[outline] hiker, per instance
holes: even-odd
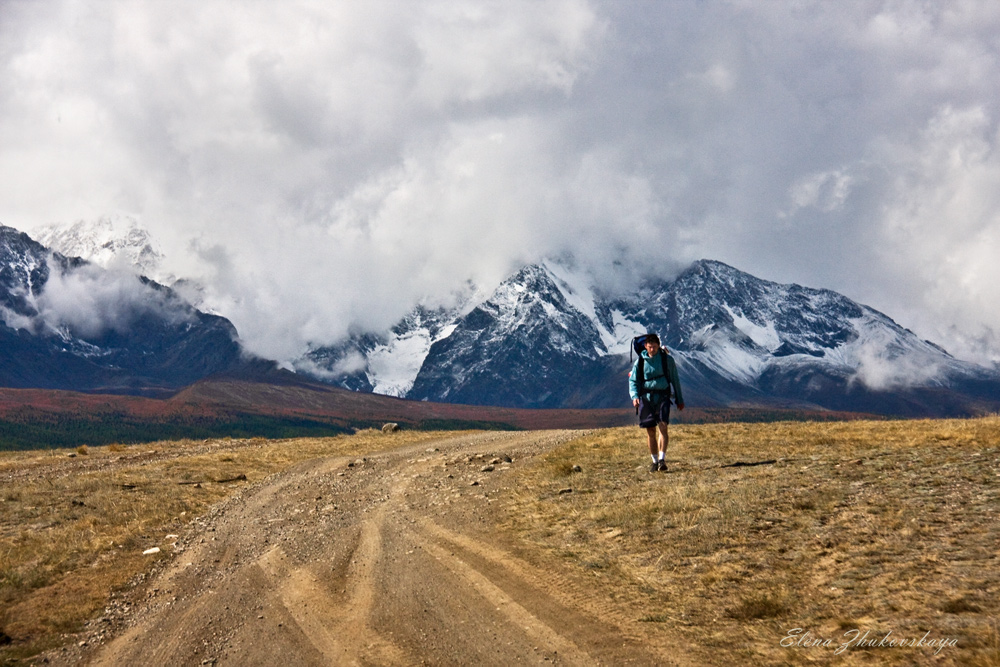
[[[671,400],[671,395],[679,410],[685,409],[676,363],[665,348],[661,347],[660,341],[656,333],[634,338],[633,346],[639,353],[639,357],[634,364],[629,375],[629,392],[639,417],[639,426],[646,429],[649,449],[652,460],[650,472],[666,471],[665,453],[668,442],[668,429]]]

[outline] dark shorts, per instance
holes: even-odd
[[[660,423],[669,424],[670,408],[671,405],[669,400],[664,400],[653,405],[645,400],[641,400],[639,408],[639,426],[645,428],[653,427]]]

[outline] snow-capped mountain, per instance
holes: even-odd
[[[80,220],[68,225],[51,225],[34,233],[35,240],[50,249],[68,257],[78,257],[103,268],[119,271],[130,271],[170,287],[184,299],[197,308],[216,315],[221,314],[206,306],[204,286],[195,280],[185,277],[178,277],[164,268],[165,255],[156,238],[134,218],[125,215],[102,216],[94,220]]]
[[[80,220],[70,225],[53,225],[38,231],[33,235],[39,243],[67,257],[79,257],[105,268],[133,269],[139,274],[161,282],[168,282],[169,277],[160,275],[160,265],[164,256],[158,245],[147,230],[141,227],[136,219],[128,216],[106,216],[92,221]]]
[[[933,393],[944,388],[978,392],[974,384],[996,382],[996,375],[986,369],[952,358],[946,351],[903,328],[884,314],[831,291],[764,281],[716,261],[699,261],[669,283],[645,287],[635,297],[619,300],[610,305],[662,334],[665,344],[675,350],[679,362],[705,394],[727,403],[740,397],[732,389],[744,387],[765,397],[835,408],[879,412],[922,412],[924,401],[934,401]],[[1000,399],[995,387],[985,396]]]
[[[349,389],[400,397],[407,396],[433,344],[453,333],[459,319],[484,298],[470,282],[458,293],[451,295],[451,306],[418,305],[389,331],[379,335],[367,334],[356,336],[336,346],[320,346],[310,350],[293,364],[296,371]]]
[[[241,368],[244,363],[234,327],[227,319],[199,312],[169,288],[127,271],[110,271],[81,259],[56,253],[14,229],[0,225],[0,386],[146,393],[180,388],[208,375]]]
[[[762,280],[716,261],[701,260],[672,280],[645,284],[627,297],[611,297],[594,290],[586,277],[554,261],[525,267],[502,283],[490,296],[460,309],[436,311],[432,319],[418,309],[386,335],[357,337],[337,348],[322,348],[310,354],[311,372],[331,382],[363,391],[381,391],[413,399],[522,407],[610,407],[627,405],[626,381],[632,336],[649,331],[658,332],[678,361],[688,403],[720,405],[751,402],[901,414],[959,414],[972,403],[1000,405],[1000,380],[993,371],[954,359],[941,348],[914,335],[883,314],[834,292]],[[384,378],[402,378],[395,385]]]
[[[585,284],[568,272],[560,272],[554,264],[527,266],[504,282],[485,300],[456,321],[450,334],[433,344],[407,397],[422,400],[442,400],[461,403],[481,403],[486,399],[498,405],[529,407],[589,406],[600,403],[600,389],[593,380],[604,376],[609,369],[605,361],[626,351],[633,334],[627,325],[610,329],[596,317],[596,306],[599,302]]]
[[[518,407],[628,407],[626,380],[633,336],[655,330],[677,359],[688,405],[764,404],[907,415],[959,415],[1000,410],[1000,378],[996,371],[954,359],[946,351],[899,326],[886,315],[834,292],[766,281],[716,261],[701,260],[671,280],[646,282],[624,297],[603,293],[582,273],[554,260],[524,267],[487,294],[470,285],[449,299],[419,304],[389,331],[361,333],[333,346],[316,346],[293,363],[298,374],[354,390],[421,400]],[[197,310],[182,280],[171,289],[140,276],[157,274],[162,256],[153,240],[132,219],[118,218],[78,224],[44,236],[61,251],[55,253],[12,229],[0,227],[0,385],[86,389],[105,388],[178,387],[208,374],[240,366],[240,349],[229,321]]]

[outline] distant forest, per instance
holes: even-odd
[[[366,425],[345,426],[307,419],[244,414],[212,416],[179,416],[156,420],[143,419],[132,416],[103,414],[97,418],[65,415],[51,416],[45,419],[31,418],[21,419],[8,416],[0,421],[0,451],[55,448],[70,448],[84,445],[131,444],[164,440],[228,437],[261,437],[272,438],[317,437],[340,435]]]
[[[228,412],[209,414],[176,414],[151,417],[118,412],[85,413],[76,411],[55,413],[29,409],[0,417],[0,451],[39,449],[74,448],[83,445],[133,444],[166,440],[232,437],[237,438],[262,437],[266,438],[327,437],[351,433],[360,429],[381,427],[384,421],[331,419],[327,421],[299,417]],[[780,421],[837,421],[861,418],[880,419],[884,417],[851,413],[735,408],[692,409],[671,415],[675,423],[772,422]],[[419,421],[394,420],[407,428],[421,430],[522,430],[519,426],[503,422],[440,418],[431,418]]]

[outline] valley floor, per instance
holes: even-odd
[[[229,501],[185,543],[179,544],[173,562],[147,586],[147,597],[114,621],[113,638],[51,655],[50,664],[318,665],[341,664],[506,664],[546,662],[560,664],[674,664],[684,657],[664,641],[649,642],[634,622],[602,599],[553,571],[521,557],[496,528],[498,497],[510,494],[514,467],[580,433],[550,432],[480,434],[449,437],[359,459],[336,457],[306,462]]]
[[[95,512],[103,501],[115,507],[162,476],[164,493],[223,494],[193,521],[160,523],[178,534],[156,540],[152,523],[126,545],[136,554],[154,542],[163,547],[152,573],[134,578],[77,634],[64,636],[63,645],[26,661],[36,664],[316,664],[641,664],[672,665],[871,664],[1000,665],[1000,524],[1000,417],[971,420],[683,425],[672,427],[667,473],[650,473],[639,429],[373,435],[276,443],[210,441],[128,455],[0,459],[0,475],[11,490],[3,499],[10,516],[37,510],[46,478],[57,488],[110,466],[117,494],[80,500],[71,512]],[[3,554],[15,554],[28,537],[5,525]],[[23,590],[35,560],[7,567],[7,596],[15,569]],[[3,631],[16,642],[26,622],[6,613]],[[287,457],[252,469],[250,460],[264,452]],[[40,588],[17,603],[24,610],[47,589]],[[272,470],[239,480],[238,470]],[[144,462],[160,473],[136,477]],[[109,554],[74,572],[94,571]],[[164,516],[176,518],[182,504],[168,507]],[[63,584],[60,594],[69,601],[74,588]],[[38,522],[35,534],[59,529]]]

